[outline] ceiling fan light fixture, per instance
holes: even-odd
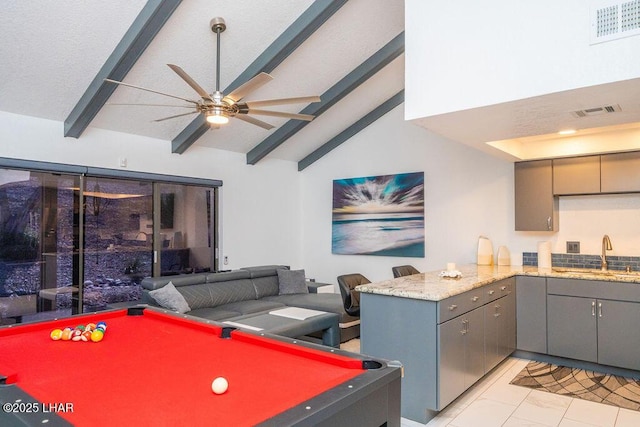
[[[229,122],[229,118],[221,111],[211,111],[206,114],[206,121],[211,124],[219,125],[223,125],[228,123]]]

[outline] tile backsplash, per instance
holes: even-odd
[[[569,254],[552,254],[552,267],[572,268],[601,269],[601,258],[597,255]],[[624,271],[628,266],[633,271],[640,271],[640,257],[628,256],[612,256],[607,257],[608,266],[609,270],[617,270]],[[537,252],[523,252],[523,266],[537,266],[538,262]]]

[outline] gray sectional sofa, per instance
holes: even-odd
[[[347,315],[340,293],[314,293],[304,292],[283,294],[283,287],[278,275],[278,270],[289,270],[288,266],[272,265],[241,268],[227,272],[211,273],[200,273],[150,278],[146,278],[141,282],[143,294],[140,302],[154,306],[160,306],[150,292],[160,289],[171,282],[175,288],[184,298],[188,305],[186,314],[214,321],[222,321],[243,315],[267,311],[290,306],[336,313],[340,315],[340,343],[359,336],[360,322],[359,317]]]

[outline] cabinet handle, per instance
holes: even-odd
[[[472,301],[475,302],[477,302],[479,298],[478,296],[474,296],[473,298],[472,296]]]
[[[493,295],[495,292],[495,290],[492,290],[488,291],[489,296],[490,295]]]
[[[591,308],[592,306],[592,316],[596,317],[595,316],[595,301],[592,301]]]
[[[455,310],[457,307],[458,306],[454,304],[452,305],[451,305],[447,308],[451,311]]]
[[[501,291],[504,291],[508,288],[506,286],[502,286],[501,289]]]
[[[600,303],[602,302],[598,303],[598,317],[602,317],[602,303]]]
[[[466,322],[468,321],[464,320],[462,322],[462,330],[459,332],[463,335],[465,335],[467,332]]]
[[[547,219],[547,229],[550,230],[552,229],[551,224],[551,217],[550,215]]]
[[[501,307],[500,304],[497,304],[494,306],[495,310],[494,316],[495,318],[500,317],[501,313],[499,311]]]

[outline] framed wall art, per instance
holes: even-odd
[[[332,239],[332,254],[349,254],[406,257],[424,257],[425,252],[424,239],[425,232],[424,223],[424,172],[387,175],[333,180]]]

